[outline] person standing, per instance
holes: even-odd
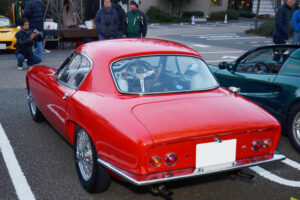
[[[117,31],[117,35],[116,38],[122,38],[122,37],[125,33],[125,26],[126,14],[123,8],[121,7],[120,2],[122,0],[114,0],[113,5],[112,3],[112,8],[116,10],[119,18],[119,26]]]
[[[295,11],[292,18],[292,24],[294,31],[292,44],[298,44],[299,46],[300,42],[300,9],[299,9]]]
[[[75,10],[73,6],[74,5],[71,5],[69,0],[64,0],[64,4],[63,15],[64,26],[67,28],[76,28],[76,27],[78,24],[78,22]]]
[[[276,44],[285,44],[289,37],[289,29],[291,10],[292,8],[295,4],[296,0],[285,0],[285,3],[277,10],[275,18],[275,30],[273,34],[273,42]]]
[[[122,37],[135,38],[146,37],[147,31],[147,21],[146,16],[143,12],[139,10],[139,5],[141,4],[140,0],[134,0],[130,1],[130,12],[128,12],[126,20],[126,36],[124,36]]]
[[[105,0],[104,3],[104,8],[100,9],[99,10],[96,15],[95,20],[96,27],[98,32],[98,39],[101,40],[108,39],[112,39],[116,38],[117,32],[119,25],[119,18],[117,13],[115,9],[112,9],[112,5],[111,0]]]
[[[20,27],[21,25],[21,30],[17,32],[15,36],[17,40],[16,49],[15,53],[18,61],[18,70],[22,70],[23,68],[23,64],[25,59],[27,59],[27,65],[30,66],[37,64],[41,62],[40,58],[33,54],[33,50],[32,49],[34,41],[39,41],[42,39],[40,34],[38,31],[34,32],[32,32],[29,28],[29,21],[26,19],[22,19],[19,21]]]
[[[30,26],[29,29],[33,32],[37,31],[39,32],[42,39],[41,41],[34,42],[37,48],[36,55],[37,56],[42,60],[43,54],[43,34],[44,26],[43,28],[44,18],[44,14],[45,8],[43,2],[40,0],[29,0],[26,4],[24,10],[25,19],[26,17],[29,21]]]

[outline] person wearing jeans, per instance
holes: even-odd
[[[108,39],[112,39],[116,38],[117,34],[117,31],[119,27],[119,18],[117,13],[115,9],[112,9],[112,5],[111,0],[105,0],[104,3],[104,8],[100,9],[97,13],[95,18],[95,22],[98,33],[98,38],[99,40]]]
[[[25,18],[29,20],[30,26],[30,31],[33,32],[36,30],[40,33],[41,39],[40,41],[34,41],[34,46],[36,46],[37,47],[36,56],[40,58],[42,61],[43,53],[43,34],[44,26],[43,28],[44,18],[44,14],[45,8],[44,4],[42,0],[30,0],[25,4],[24,13]]]
[[[298,44],[299,46],[300,42],[300,9],[299,9],[295,11],[292,18],[292,24],[294,31],[293,39],[292,44]]]
[[[41,41],[41,37],[39,32],[38,31],[32,32],[29,28],[29,21],[23,18],[20,22],[21,30],[17,32],[15,37],[16,37],[17,42],[16,47],[16,55],[18,62],[18,70],[22,70],[25,59],[27,59],[27,65],[30,66],[40,63],[41,61],[40,57],[37,56],[33,54],[33,47],[34,41],[40,42]]]

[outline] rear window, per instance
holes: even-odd
[[[218,84],[208,68],[207,64],[202,60],[200,58],[188,56],[163,55],[161,56],[148,56],[144,57],[130,58],[118,61],[112,64],[111,69],[112,75],[115,81],[116,86],[121,93],[138,94],[172,93],[182,92],[197,91],[212,89],[218,87]]]

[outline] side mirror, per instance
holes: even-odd
[[[228,69],[229,68],[229,64],[226,62],[220,62],[218,66],[219,68],[219,69],[223,70],[224,69]]]

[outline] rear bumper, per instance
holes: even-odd
[[[272,155],[267,155],[255,157],[247,159],[239,160],[233,163],[227,163],[223,165],[213,166],[205,168],[198,168],[200,169],[191,168],[176,170],[156,173],[148,175],[140,175],[134,174],[119,168],[105,161],[98,157],[98,162],[105,167],[111,171],[115,173],[129,182],[139,186],[155,184],[175,180],[195,177],[203,175],[217,173],[234,170],[261,164],[285,159],[285,156],[279,153],[280,152],[276,152]]]

